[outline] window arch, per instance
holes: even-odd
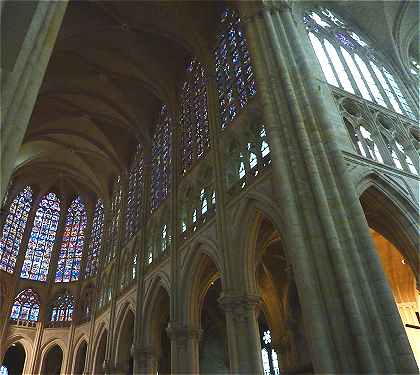
[[[200,62],[194,57],[189,63],[187,67],[186,78],[182,88],[181,99],[181,112],[182,138],[182,174],[186,173],[191,167],[194,161],[199,159],[204,156],[209,147],[209,129],[207,103],[207,88],[206,90],[207,78]]]
[[[304,15],[304,21],[312,45],[328,83],[334,86],[341,88],[350,93],[358,95],[369,101],[373,101],[380,105],[391,109],[412,119],[417,119],[408,101],[394,76],[389,68],[380,58],[365,39],[355,32],[343,20],[326,8],[321,7]]]
[[[74,307],[74,297],[66,292],[56,297],[51,306],[51,310],[50,321],[53,322],[67,322],[72,320],[72,318]]]
[[[18,255],[22,238],[32,203],[32,190],[30,186],[26,186],[16,197],[10,205],[8,214],[5,221],[2,232],[2,236],[0,240],[0,269],[13,274],[16,263],[16,260]]]
[[[256,94],[256,88],[251,60],[247,45],[246,38],[242,28],[241,21],[236,11],[228,8],[222,14],[220,21],[220,31],[217,38],[217,46],[215,50],[216,74],[220,111],[220,119],[221,127],[224,128],[233,120],[241,109],[245,107],[250,98]]]
[[[101,199],[98,199],[95,206],[94,215],[91,232],[90,241],[88,248],[88,252],[87,256],[85,272],[85,277],[92,277],[97,272],[99,256],[101,248],[104,224],[104,207]]]
[[[170,188],[171,164],[171,132],[170,119],[166,105],[162,105],[157,125],[155,130],[152,147],[152,161],[151,184],[151,211],[155,210],[166,198]]]
[[[19,321],[30,321],[34,322],[38,321],[39,317],[40,305],[40,301],[38,293],[33,290],[31,287],[20,292],[15,298],[10,317],[11,319]]]
[[[144,179],[143,175],[144,171],[143,152],[141,145],[138,144],[135,155],[130,166],[128,184],[128,194],[126,215],[126,219],[125,242],[129,241],[134,235],[138,231],[141,218],[141,201],[144,188]]]
[[[36,213],[31,233],[27,247],[25,258],[22,268],[21,273],[22,278],[40,281],[46,281],[50,262],[51,253],[54,243],[60,215],[60,202],[55,193],[50,192],[44,196],[40,203]]]
[[[59,256],[55,278],[55,282],[68,282],[78,280],[80,275],[80,267],[84,244],[85,231],[87,223],[87,216],[84,204],[81,198],[77,197],[68,208],[66,220]]]
[[[119,176],[115,179],[114,183],[111,209],[112,219],[108,234],[110,247],[107,255],[107,259],[108,263],[111,259],[113,259],[116,253],[117,249],[119,245],[119,231],[122,213],[121,212],[122,196],[121,177]]]

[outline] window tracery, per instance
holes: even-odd
[[[128,194],[126,215],[126,219],[125,242],[128,242],[134,235],[138,231],[141,218],[141,204],[142,194],[144,190],[144,185],[143,172],[144,167],[143,162],[143,153],[141,145],[138,144],[135,155],[129,169],[128,188]]]
[[[28,216],[32,203],[32,190],[30,186],[26,186],[16,197],[12,202],[9,208],[9,211],[2,229],[2,236],[0,240],[0,269],[13,274],[24,230],[25,229]]]
[[[39,318],[40,305],[40,301],[38,293],[33,290],[31,287],[20,292],[15,298],[10,317],[12,320],[19,321],[26,321],[37,322]]]
[[[122,196],[122,192],[121,179],[119,175],[115,180],[114,183],[111,208],[111,213],[112,217],[108,235],[110,247],[107,256],[107,262],[114,258],[118,249],[119,243],[119,233],[122,211],[121,213]]]
[[[207,79],[203,67],[197,59],[193,58],[189,63],[187,67],[187,78],[182,87],[181,100],[181,118],[180,120],[182,128],[182,174],[185,174],[191,167],[195,160],[200,159],[206,152],[209,147],[209,131],[207,101],[207,91],[206,87]]]
[[[276,351],[272,348],[271,341],[271,333],[269,329],[263,329],[261,336],[261,352],[263,365],[264,375],[280,375],[279,363],[278,358]]]
[[[77,197],[73,201],[68,209],[65,226],[59,256],[55,278],[55,282],[68,282],[78,280],[80,275],[81,260],[84,246],[85,231],[87,223],[87,216],[84,204],[81,198]]]
[[[222,129],[230,124],[240,111],[256,93],[256,88],[250,54],[248,50],[246,38],[242,28],[241,20],[235,10],[227,8],[222,14],[220,21],[220,31],[217,38],[218,45],[215,50],[216,74],[220,113],[220,122]]]
[[[394,76],[378,55],[371,47],[367,41],[355,32],[341,19],[326,8],[320,8],[305,14],[304,21],[309,37],[326,79],[329,84],[343,89],[348,92],[358,95],[369,101],[373,101],[384,107],[392,109],[399,114],[403,114],[414,120],[416,116]]]
[[[170,188],[171,164],[171,140],[172,132],[170,124],[170,120],[168,110],[166,105],[162,105],[157,125],[155,130],[152,147],[152,160],[151,183],[151,211],[155,210],[166,198]]]
[[[85,277],[91,277],[95,275],[97,271],[98,267],[99,257],[102,244],[102,240],[104,225],[104,207],[101,199],[98,199],[95,206],[94,215],[91,232],[90,240],[86,262]]]
[[[72,320],[72,318],[74,307],[74,297],[66,292],[57,297],[52,304],[51,309],[50,322],[68,322]]]
[[[27,247],[25,258],[21,272],[21,277],[32,280],[42,281],[46,281],[48,273],[49,266],[52,248],[53,248],[60,215],[60,203],[58,198],[55,193],[51,192],[44,196],[40,203],[36,213],[32,229]]]

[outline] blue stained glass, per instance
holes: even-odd
[[[21,291],[15,298],[11,313],[10,318],[14,320],[27,320],[35,322],[38,321],[40,305],[39,295],[31,288]]]
[[[50,321],[54,322],[55,321],[71,321],[74,308],[74,297],[70,295],[66,292],[65,294],[59,295],[53,303],[51,307],[51,312]]]
[[[102,244],[104,221],[104,207],[102,202],[99,198],[96,203],[94,213],[92,226],[87,258],[85,272],[85,277],[91,277],[95,275],[98,267],[99,256]]]
[[[138,145],[129,170],[128,193],[126,216],[125,242],[129,241],[134,235],[138,231],[141,217],[141,199],[144,187],[143,172],[143,154],[141,145]]]
[[[48,193],[41,201],[38,209],[36,213],[31,233],[27,247],[24,261],[21,272],[21,277],[28,279],[42,281],[46,281],[48,272],[51,254],[55,239],[56,231],[58,226],[60,211],[60,205],[58,197],[53,193]]]
[[[215,51],[216,67],[216,76],[220,109],[220,119],[222,128],[228,125],[236,116],[236,108],[244,108],[249,98],[256,94],[255,83],[253,79],[252,67],[245,36],[242,30],[240,19],[232,9],[225,9],[221,18],[221,29],[219,35],[219,44]],[[226,36],[229,42],[230,43],[226,43]],[[230,114],[226,117],[226,111]],[[248,98],[243,98],[245,94]]]
[[[18,255],[23,234],[32,202],[32,190],[30,186],[26,186],[22,192],[20,192],[10,205],[8,214],[3,227],[2,236],[0,240],[0,269],[13,274],[16,263],[16,260]]]
[[[82,256],[84,242],[85,230],[87,223],[87,216],[84,204],[80,197],[77,197],[72,203],[68,209],[66,221],[59,257],[55,279],[55,282],[68,282],[78,280],[80,272],[80,260]]]
[[[166,105],[162,105],[157,125],[156,126],[152,147],[152,162],[151,185],[151,209],[152,211],[160,205],[166,197],[169,189],[170,183],[171,148],[171,129],[170,122],[171,122]]]

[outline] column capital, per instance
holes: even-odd
[[[225,312],[229,312],[234,314],[238,319],[242,320],[246,319],[248,313],[255,310],[261,302],[261,297],[258,295],[244,295],[228,294],[222,293],[218,300],[221,307]]]
[[[191,327],[174,322],[170,322],[166,330],[167,333],[171,340],[175,340],[175,341],[179,340],[184,341],[191,339],[200,340],[203,330],[197,327]]]
[[[244,2],[244,6],[241,7],[241,16],[242,22],[246,23],[251,22],[260,17],[262,17],[264,12],[267,11],[271,13],[286,11],[291,9],[291,5],[290,5],[288,0],[263,0],[256,2]]]

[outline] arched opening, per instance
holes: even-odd
[[[86,356],[87,350],[87,345],[86,341],[83,341],[78,347],[75,359],[73,374],[76,375],[82,375],[85,367]]]
[[[3,370],[3,372],[0,372],[3,375],[3,373],[9,375],[19,375],[23,374],[24,365],[25,365],[26,354],[23,345],[18,342],[12,344],[7,350],[3,360],[2,367],[0,367],[0,371]],[[4,367],[6,370],[5,372]]]
[[[118,370],[127,375],[129,374],[133,374],[133,360],[131,352],[131,348],[133,343],[134,329],[134,321],[135,317],[131,310],[127,310],[121,327],[120,332],[118,339],[117,358],[117,366]]]
[[[200,343],[200,353],[199,358],[200,368],[200,372],[204,374],[225,374],[229,372],[229,364],[228,347],[226,329],[226,322],[224,312],[219,306],[218,299],[222,290],[220,278],[214,281],[211,281],[210,285],[205,295],[201,315],[201,327],[203,331]],[[207,275],[213,275],[216,269],[211,269]]]
[[[152,335],[153,345],[156,353],[158,353],[157,362],[157,374],[171,374],[171,343],[168,335],[166,329],[168,327],[170,310],[170,302],[169,295],[163,287],[160,287],[157,298],[155,301],[154,311],[152,323]]]
[[[97,347],[95,359],[94,368],[93,374],[104,374],[103,364],[105,359],[106,350],[107,342],[107,330],[105,329],[102,333]]]
[[[60,375],[61,371],[63,356],[63,352],[59,345],[54,345],[53,347],[49,349],[43,361],[41,372],[44,375]]]
[[[312,361],[310,356],[306,339],[300,302],[291,267],[288,263],[280,237],[279,233],[268,219],[262,218],[256,239],[256,278],[260,294],[263,301],[262,308],[259,315],[259,324],[264,375],[277,375],[281,373],[312,373]]]
[[[398,309],[412,349],[418,365],[420,365],[420,305],[419,292],[416,287],[416,274],[412,271],[417,270],[418,254],[416,259],[415,251],[413,252],[411,241],[407,233],[408,229],[405,224],[405,219],[400,211],[385,195],[381,193],[376,188],[372,187],[364,192],[360,199],[370,230],[371,235],[382,266],[393,295],[396,305]]]

